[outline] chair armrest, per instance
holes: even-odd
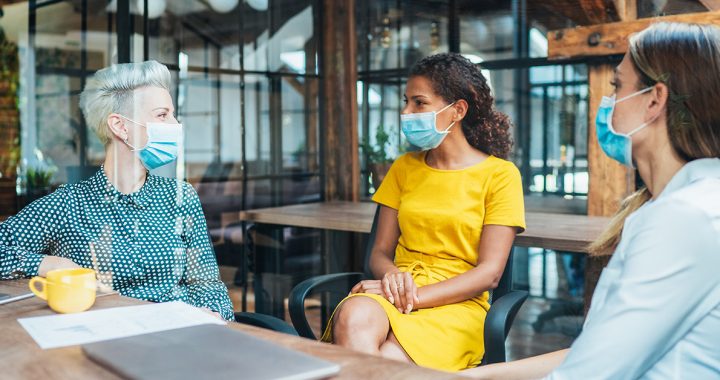
[[[349,272],[333,274],[323,275],[310,278],[300,283],[293,288],[289,297],[289,313],[292,321],[300,336],[312,339],[317,339],[311,329],[307,321],[304,304],[307,296],[312,292],[325,292],[329,291],[344,292],[349,292],[352,286],[363,279],[364,275],[358,272]]]
[[[486,317],[484,329],[484,340],[485,352],[482,364],[488,364],[506,362],[505,347],[505,342],[510,328],[515,318],[518,311],[528,296],[528,292],[522,291],[512,291],[493,301]]]
[[[258,313],[242,312],[235,312],[235,319],[236,322],[250,325],[267,329],[292,335],[298,336],[297,331],[290,325],[281,319],[268,315]]]

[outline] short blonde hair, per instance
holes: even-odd
[[[166,66],[154,60],[150,60],[145,62],[135,63],[115,64],[97,71],[87,82],[83,91],[80,95],[80,105],[87,125],[91,127],[101,142],[106,146],[111,140],[111,134],[107,125],[107,118],[112,113],[126,113],[131,111],[133,93],[135,89],[148,86],[164,88],[170,92],[171,74]]]

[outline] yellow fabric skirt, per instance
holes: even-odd
[[[400,344],[413,361],[418,365],[440,370],[453,371],[476,367],[481,361],[484,354],[483,334],[485,318],[489,307],[487,291],[479,297],[458,303],[413,311],[409,314],[404,314],[382,296],[371,294],[353,294],[343,300],[338,307],[347,299],[359,296],[372,298],[380,304],[388,317],[390,327]],[[400,270],[410,272],[419,287],[442,281],[468,270],[469,264],[451,259],[442,259],[417,253],[407,253],[397,256],[406,260],[396,260],[396,264]],[[325,342],[332,342],[332,331],[333,315],[321,339]]]

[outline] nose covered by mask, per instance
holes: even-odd
[[[409,143],[423,150],[433,149],[440,145],[449,132],[449,129],[455,124],[455,120],[444,131],[438,131],[436,127],[436,119],[438,114],[444,111],[454,104],[454,102],[438,111],[401,115],[401,128]]]
[[[128,121],[146,128],[148,137],[147,144],[142,149],[131,145],[125,138],[124,143],[132,149],[146,168],[152,170],[175,161],[178,154],[178,147],[183,136],[182,124],[173,123],[162,123],[150,122],[143,124],[122,116]]]
[[[615,94],[611,97],[604,96],[601,101],[596,117],[596,132],[599,145],[606,155],[626,166],[633,168],[632,157],[632,143],[631,136],[647,126],[650,123],[644,123],[627,134],[623,134],[616,131],[612,125],[612,115],[616,104],[646,92],[650,91],[654,87],[648,87],[615,101]]]

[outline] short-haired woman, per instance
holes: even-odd
[[[112,287],[125,296],[157,302],[180,300],[217,313],[227,320],[233,320],[233,309],[225,285],[220,281],[218,267],[208,236],[206,223],[196,192],[188,183],[151,174],[147,171],[175,161],[182,138],[182,127],[173,116],[174,108],[170,94],[171,76],[168,68],[154,60],[140,63],[116,64],[98,71],[88,80],[80,100],[85,120],[106,147],[103,167],[92,177],[76,184],[63,185],[51,194],[32,203],[0,225],[0,279],[11,279],[37,275],[44,276],[48,271],[61,268],[86,267],[112,274]]]

